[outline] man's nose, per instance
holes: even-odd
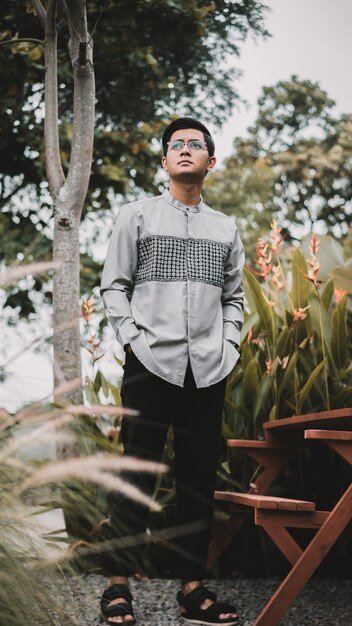
[[[187,143],[185,143],[185,144],[181,151],[181,155],[188,154],[188,155],[192,153],[191,152]]]

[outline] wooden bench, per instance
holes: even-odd
[[[292,565],[299,559],[303,551],[287,529],[292,528],[309,528],[318,529],[324,522],[329,513],[324,511],[316,511],[314,502],[249,493],[222,491],[215,491],[215,500],[230,502],[231,506],[231,513],[241,517],[242,521],[249,511],[254,511],[254,521],[256,525],[262,526],[271,539]]]
[[[250,507],[254,509],[285,510],[284,511],[315,511],[315,503],[307,501],[291,499],[266,495],[261,495],[250,493],[223,491],[215,491],[215,499],[218,500],[226,501],[243,506]]]
[[[249,514],[254,514],[255,524],[262,526],[282,552],[292,564],[292,568],[256,619],[253,626],[277,626],[280,620],[348,524],[352,519],[352,484],[350,483],[331,511],[316,511],[314,502],[296,501],[264,495],[291,454],[303,440],[315,440],[317,445],[327,445],[344,459],[348,464],[352,466],[352,407],[296,416],[276,421],[264,422],[264,441],[255,441],[229,440],[228,445],[246,451],[259,465],[251,480],[247,493],[231,492],[216,492],[215,497],[218,501],[227,501],[232,514],[211,545],[209,555],[210,566],[232,541],[238,529]],[[313,538],[302,551],[286,528],[311,528],[316,530]]]

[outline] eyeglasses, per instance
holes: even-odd
[[[203,150],[208,148],[205,142],[201,140],[195,139],[188,141],[184,141],[179,139],[173,141],[167,142],[169,149],[177,152],[183,150],[184,146],[188,146],[189,150],[194,151],[198,151]]]

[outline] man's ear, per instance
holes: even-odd
[[[162,166],[165,171],[168,171],[167,162],[166,158],[164,155],[161,160],[161,162]]]
[[[207,171],[209,171],[213,169],[215,167],[216,163],[216,157],[214,156],[210,156],[209,159],[207,167]]]

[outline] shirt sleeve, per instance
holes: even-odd
[[[134,287],[134,276],[136,271],[138,259],[138,222],[130,205],[124,205],[120,210],[112,233],[104,266],[100,291],[108,319],[115,332],[116,336],[122,347],[129,343],[134,336],[138,335],[139,331],[132,316],[130,302]]]
[[[239,345],[240,343],[240,334],[243,324],[244,293],[242,284],[243,280],[243,268],[245,259],[243,246],[236,227],[236,229],[232,247],[229,252],[224,269],[224,283],[222,297],[224,339],[232,341]]]

